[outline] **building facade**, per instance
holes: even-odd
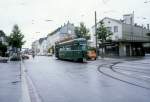
[[[40,46],[39,41],[40,40],[37,40],[33,42],[32,45],[32,51],[37,55],[40,51],[39,44]]]
[[[134,24],[134,16],[131,14],[127,15],[124,15],[123,20],[118,20],[111,18],[106,17],[102,20],[104,23],[105,27],[107,27],[113,34],[111,38],[112,41],[111,44],[106,44],[105,49],[107,55],[107,51],[110,52],[111,55],[113,50],[115,55],[124,56],[139,56],[144,55],[144,53],[143,44],[146,43],[150,42],[150,37],[146,34],[150,32],[149,28],[144,28],[146,27],[139,26],[136,24]],[[91,39],[93,43],[93,47],[95,44],[95,26],[92,27],[93,33],[91,35]]]
[[[68,22],[69,23],[65,24],[57,29],[53,32],[49,34],[48,35],[47,37],[48,49],[50,49],[55,46],[55,42],[57,42],[63,40],[67,38],[75,38],[76,37],[75,34],[74,30],[75,28],[74,24],[72,24]]]
[[[64,26],[59,27],[55,30],[47,35],[47,37],[43,38],[41,38],[38,40],[32,43],[32,49],[37,53],[35,54],[41,55],[45,55],[49,53],[50,52],[52,51],[48,51],[53,48],[54,48],[55,44],[55,42],[57,42],[67,38],[73,38],[77,37],[75,35],[74,29],[75,29],[74,25],[68,22],[69,23],[62,25]]]

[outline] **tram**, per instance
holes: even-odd
[[[59,59],[69,60],[76,61],[80,61],[85,62],[87,58],[87,40],[83,38],[79,38],[77,39],[70,40],[68,41],[60,42],[56,42],[55,45],[55,56]]]

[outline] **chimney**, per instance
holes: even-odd
[[[148,23],[147,25],[147,29],[150,30],[149,25]]]
[[[123,15],[123,21],[125,24],[129,24],[134,25],[134,12],[133,14],[129,14]]]

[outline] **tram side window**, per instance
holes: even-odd
[[[66,46],[66,51],[70,51],[71,50],[71,46]]]
[[[76,47],[74,45],[70,45],[70,50],[76,50]]]
[[[61,46],[59,50],[60,51],[64,51],[65,50],[65,46]]]
[[[87,45],[83,44],[81,46],[80,44],[80,49],[85,50],[86,50],[86,46]]]
[[[60,51],[63,51],[64,49],[65,48],[60,48]]]
[[[73,46],[73,50],[80,50],[79,45],[80,44],[74,44]]]

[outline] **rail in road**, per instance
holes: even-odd
[[[142,83],[150,83],[150,77],[149,75],[148,77],[148,73],[150,75],[150,69],[134,68],[124,68],[126,69],[117,67],[114,66],[123,62],[112,62],[114,63],[107,64],[103,64],[99,66],[98,66],[97,70],[102,74],[108,77],[124,83],[138,87],[145,89],[150,90],[150,84],[147,85],[145,84]],[[117,70],[118,69],[125,71],[129,71],[127,72],[126,73],[118,70]],[[134,72],[136,72],[138,74],[140,74],[135,76],[134,77]],[[141,75],[141,73],[147,74],[147,75]]]

